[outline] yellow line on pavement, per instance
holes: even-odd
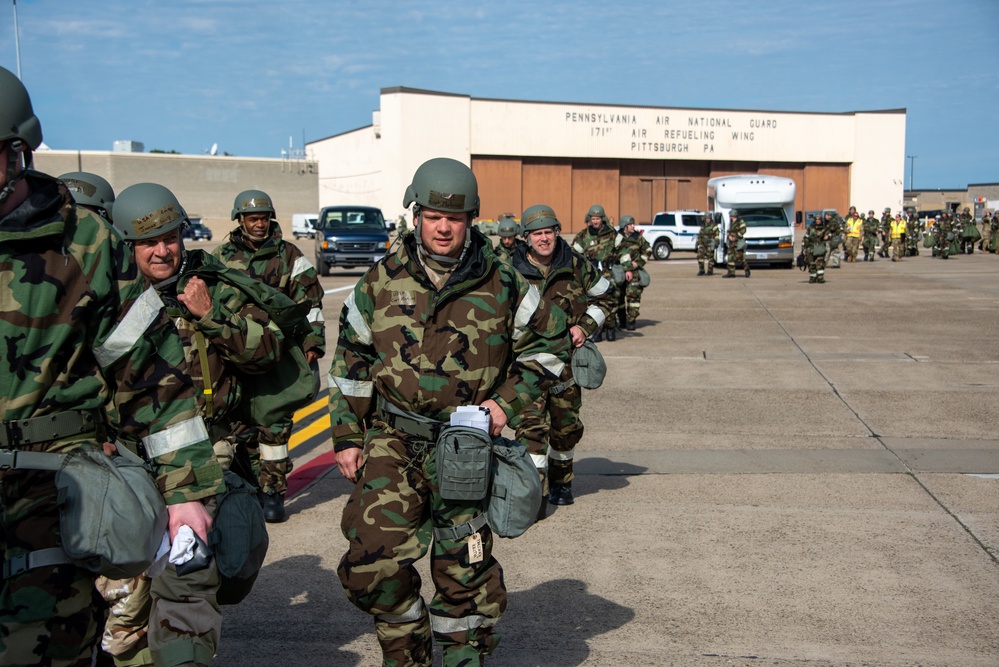
[[[308,405],[295,412],[293,416],[293,421],[298,422],[302,420],[328,404],[328,400],[325,396]]]
[[[291,436],[289,442],[289,450],[293,449],[298,445],[321,433],[325,432],[329,436],[331,426],[329,414],[327,413],[312,423],[305,427],[294,432]]]

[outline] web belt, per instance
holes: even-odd
[[[395,406],[378,394],[376,405],[376,416],[394,429],[423,440],[436,443],[441,430],[446,427],[446,423],[430,419],[417,414],[405,411]]]
[[[0,447],[7,448],[18,447],[56,440],[96,431],[98,420],[96,413],[92,411],[66,411],[49,415],[25,419],[3,421],[0,431]]]

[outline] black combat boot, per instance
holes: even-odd
[[[748,278],[749,278],[751,273],[750,269],[747,264],[745,271],[745,277]]]
[[[287,520],[284,504],[285,493],[270,492],[265,495],[263,505],[264,518],[267,523],[281,523]]]
[[[636,329],[636,325],[634,321],[627,323],[626,327],[628,331],[633,331]]]
[[[549,503],[557,506],[574,504],[574,499],[571,487],[571,483],[566,484],[552,484],[550,490],[548,498]]]
[[[616,329],[608,328],[606,331],[606,339],[609,341],[616,341]]]
[[[696,275],[698,276],[702,276],[706,274],[706,273],[703,267],[700,267]]]

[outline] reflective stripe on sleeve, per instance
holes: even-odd
[[[297,276],[315,267],[313,265],[304,255],[296,258],[291,271],[291,278],[293,279]]]
[[[368,381],[354,380],[335,376],[331,373],[329,377],[343,395],[355,398],[370,398],[373,394],[374,381]]]
[[[94,355],[101,367],[108,367],[127,353],[156,319],[163,307],[163,303],[154,288],[150,287],[133,303],[121,321],[115,328],[104,344],[94,349]]]
[[[596,297],[605,294],[610,288],[610,282],[605,278],[601,276],[587,292],[587,297]]]
[[[530,362],[538,362],[550,373],[554,374],[556,377],[560,377],[565,367],[565,363],[558,359],[555,355],[548,353],[538,353],[534,354],[529,354],[518,357],[518,361],[523,363]]]
[[[347,318],[358,337],[360,343],[364,345],[371,345],[373,341],[372,332],[365,321],[362,314],[356,306],[355,294],[352,290],[345,301],[344,306],[347,310]]]
[[[625,265],[632,262],[632,259],[630,253],[625,253],[621,255],[620,260],[619,260],[622,265]]]
[[[591,305],[586,308],[585,314],[592,318],[598,327],[602,325],[606,319],[604,312],[599,308],[593,305]]]
[[[259,450],[262,461],[281,461],[288,458],[289,454],[289,449],[287,445],[270,445],[262,443],[259,443]]]
[[[516,312],[514,324],[514,331],[512,335],[513,340],[519,340],[526,333],[527,326],[540,304],[541,300],[540,293],[532,284],[522,300]]]
[[[163,430],[143,438],[143,443],[150,458],[156,458],[182,449],[189,446],[210,439],[202,417],[195,417],[170,426]]]
[[[540,471],[545,471],[547,468],[547,462],[548,458],[546,454],[529,454],[536,468]]]
[[[311,323],[324,322],[324,317],[321,309],[317,307],[313,307],[309,312],[307,316],[307,320]]]

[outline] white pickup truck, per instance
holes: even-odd
[[[642,233],[653,249],[653,257],[658,260],[665,260],[669,258],[674,250],[696,251],[697,238],[703,224],[703,212],[695,210],[682,210],[680,211],[665,211],[657,213],[654,217],[652,224],[646,225],[636,225],[635,229]]]

